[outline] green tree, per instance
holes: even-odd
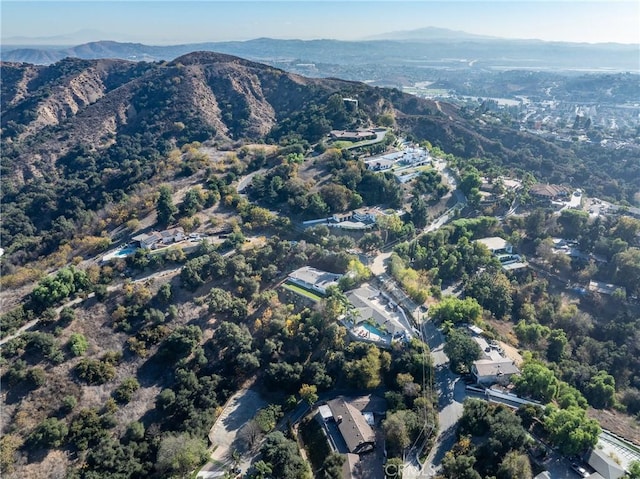
[[[626,477],[628,479],[640,479],[640,461],[632,461],[629,467]]]
[[[480,358],[482,353],[478,343],[466,333],[457,329],[452,329],[447,336],[446,343],[444,347],[444,353],[449,357],[452,370],[459,373],[469,372],[474,361]]]
[[[388,414],[382,424],[385,435],[385,439],[389,454],[393,457],[401,457],[403,452],[411,443],[412,436],[418,424],[418,419],[415,413],[409,410],[399,410]]]
[[[617,253],[614,257],[614,262],[616,266],[616,275],[617,281],[627,286],[629,294],[638,293],[640,292],[640,248],[632,247],[624,251]]]
[[[584,409],[572,406],[566,409],[559,409],[551,407],[551,411],[546,416],[544,422],[545,427],[549,434],[550,439],[560,450],[564,454],[570,455],[580,453],[585,450],[596,445],[601,429],[597,421],[588,418]]]
[[[497,472],[497,479],[532,479],[533,476],[530,462],[527,455],[516,451],[509,451],[504,457]]]
[[[563,237],[573,239],[579,238],[585,231],[589,217],[589,213],[583,210],[569,209],[563,209],[558,218],[558,222],[562,229]]]
[[[342,470],[345,459],[344,456],[336,452],[331,452],[326,458],[323,463],[322,468],[322,472],[319,479],[342,479],[343,475]]]
[[[174,221],[174,215],[178,210],[173,202],[171,187],[167,185],[161,185],[159,188],[159,195],[156,206],[157,218],[157,222],[161,227],[165,227],[169,224]]]
[[[436,321],[441,323],[445,321],[450,321],[453,323],[468,322],[472,323],[479,319],[482,313],[482,308],[474,298],[470,298],[460,299],[453,296],[445,296],[442,301],[430,309],[430,316]]]
[[[585,388],[584,393],[589,403],[595,408],[602,409],[612,407],[615,403],[615,378],[605,371],[599,371],[596,375],[591,378]]]
[[[555,329],[550,332],[548,339],[547,354],[547,360],[558,363],[568,356],[568,339],[565,332],[560,329]]]
[[[74,356],[80,356],[84,354],[87,350],[89,346],[87,339],[82,334],[78,333],[73,333],[70,337],[68,344],[68,348]]]
[[[167,477],[184,477],[188,474],[196,467],[204,463],[208,458],[208,453],[206,444],[204,440],[190,436],[189,434],[184,433],[177,435],[166,435],[161,439],[157,454],[156,469]]]
[[[558,380],[552,371],[541,363],[534,360],[527,360],[522,370],[522,375],[514,377],[514,382],[517,390],[521,395],[532,397],[541,401],[550,402],[557,396],[558,392],[559,384]]]
[[[300,389],[299,392],[301,399],[311,406],[318,401],[317,387],[315,385],[303,384]]]
[[[465,291],[467,295],[475,298],[482,307],[490,311],[498,318],[503,318],[510,314],[513,303],[512,295],[513,289],[511,283],[504,273],[500,271],[492,273],[486,271],[478,274],[473,277],[466,286]]]
[[[278,477],[290,479],[311,479],[311,472],[307,464],[300,455],[296,442],[288,439],[279,431],[270,434],[266,437],[260,450],[265,462],[271,466],[273,477]]]
[[[445,454],[445,456],[442,464],[443,474],[446,479],[481,479],[482,477],[473,467],[476,461],[475,457],[463,454],[454,454],[450,451]]]
[[[136,378],[132,377],[129,377],[124,379],[118,388],[114,392],[114,396],[117,401],[123,404],[128,403],[132,399],[133,395],[140,387],[140,385]]]
[[[54,418],[48,418],[38,425],[34,431],[29,437],[29,442],[39,446],[48,447],[60,447],[63,443],[68,433],[68,428],[65,422]]]

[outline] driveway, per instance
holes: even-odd
[[[237,451],[240,455],[239,466],[243,473],[247,471],[255,454],[255,451],[240,451],[237,446],[238,434],[242,427],[252,419],[258,410],[266,406],[267,402],[253,389],[242,388],[229,399],[222,413],[218,418],[211,429],[208,436],[214,450],[208,463],[198,472],[198,478],[208,478],[219,477],[218,473],[227,471],[234,465],[233,452]]]

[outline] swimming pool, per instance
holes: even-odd
[[[365,322],[366,323],[362,323],[362,326],[368,331],[373,334],[377,335],[377,336],[382,338],[386,336],[386,334],[376,327],[370,324]]]
[[[113,256],[119,258],[123,258],[131,255],[135,253],[136,249],[131,247],[127,247],[117,251]]]

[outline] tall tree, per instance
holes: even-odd
[[[157,222],[161,227],[165,227],[173,221],[175,213],[179,210],[176,207],[173,202],[171,188],[167,185],[161,185],[159,188],[159,195],[156,207],[157,215]]]
[[[457,329],[452,329],[448,335],[446,343],[444,347],[444,351],[450,359],[451,367],[455,372],[461,372],[470,371],[472,363],[481,356],[481,351],[477,342],[467,334]]]

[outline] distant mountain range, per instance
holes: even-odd
[[[387,68],[482,69],[495,70],[518,69],[540,70],[621,71],[640,72],[640,58],[637,45],[560,43],[535,40],[513,40],[485,37],[440,29],[422,29],[416,31],[385,34],[376,39],[361,41],[315,40],[283,40],[264,38],[245,41],[218,42],[160,46],[109,41],[91,42],[72,47],[13,47],[5,43],[0,52],[0,58],[4,61],[50,64],[67,57],[86,59],[113,58],[137,61],[166,61],[194,51],[211,51],[233,55],[288,69],[289,65],[304,65],[314,70],[303,72],[315,76],[330,76],[335,75],[329,66],[383,65]]]

